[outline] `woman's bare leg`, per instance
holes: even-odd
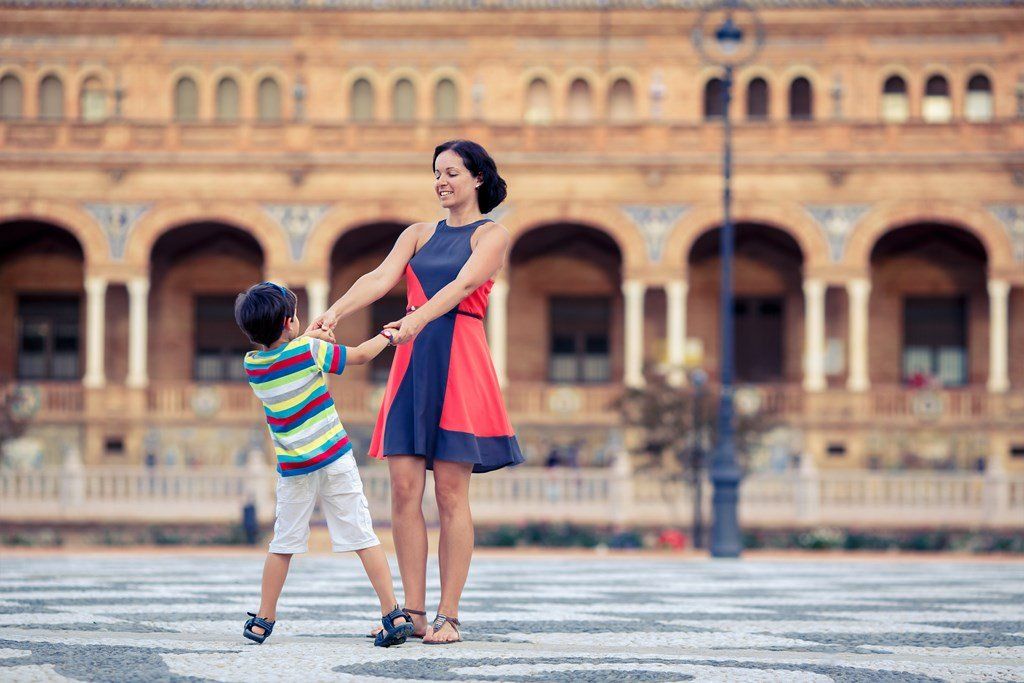
[[[438,557],[441,582],[441,596],[437,613],[458,619],[460,597],[467,579],[474,546],[474,531],[469,499],[469,487],[472,470],[472,464],[434,460],[434,471],[435,491],[440,521],[440,535]],[[436,633],[429,629],[424,638],[425,642],[442,642],[456,640],[458,636],[452,625],[446,624]]]
[[[391,486],[392,530],[403,588],[404,598],[403,607],[424,611],[427,552],[427,537],[425,520],[422,513],[422,504],[426,475],[425,460],[421,456],[387,456]],[[416,635],[423,635],[427,626],[425,616],[412,615]]]

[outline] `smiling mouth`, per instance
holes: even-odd
[[[446,191],[440,191],[438,194],[441,199],[443,199],[449,197],[453,195],[453,192],[445,190]]]

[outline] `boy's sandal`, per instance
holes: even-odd
[[[438,632],[446,623],[450,624],[456,632],[457,639],[448,641],[423,641],[423,645],[447,645],[462,642],[461,635],[458,626],[461,626],[460,621],[456,618],[438,614],[435,618],[431,625],[434,633]]]
[[[408,619],[408,623],[413,624],[412,615],[427,616],[425,611],[414,610],[409,608],[403,608],[403,611],[406,615]],[[375,639],[381,631],[371,633],[367,634],[367,638]],[[413,632],[407,637],[418,638],[424,637]]]
[[[381,620],[384,629],[376,635],[374,645],[380,647],[387,647],[404,644],[414,628],[411,618],[407,612],[397,606],[388,614],[383,616]],[[401,618],[401,623],[394,622]]]
[[[247,612],[247,615],[251,618],[246,621],[243,631],[244,637],[261,645],[271,634],[276,622],[265,619],[252,612]],[[256,633],[251,630],[254,625],[264,629],[264,633],[260,634]]]

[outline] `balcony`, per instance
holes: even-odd
[[[667,154],[714,160],[720,151],[722,130],[718,123],[646,122],[622,125],[604,123],[533,125],[465,121],[458,124],[413,123],[285,122],[191,123],[127,120],[114,120],[104,123],[25,121],[0,121],[0,145],[7,154],[21,152],[115,152],[120,160],[159,164],[153,152],[188,152],[266,155],[302,154],[329,162],[343,154],[364,151],[428,154],[439,140],[457,136],[474,138],[494,152],[663,157]],[[1024,147],[1024,122],[1016,119],[981,123],[953,122],[945,124],[910,122],[896,125],[872,121],[734,122],[734,144],[750,158],[783,154],[849,153],[857,156],[949,153],[999,154]]]
[[[990,393],[982,386],[932,390],[879,385],[862,394],[838,389],[808,394],[798,385],[744,385],[736,390],[737,411],[760,412],[803,426],[859,426],[883,424],[895,427],[921,425],[986,427],[1024,423],[1024,389],[1001,394]],[[246,383],[154,382],[145,392],[144,405],[134,405],[130,388],[112,384],[101,390],[88,391],[78,382],[22,382],[0,386],[0,391],[19,391],[24,413],[40,423],[72,422],[110,415],[112,410],[165,423],[182,423],[203,420],[250,423],[259,419],[262,408]],[[503,392],[513,422],[540,425],[615,425],[620,417],[616,403],[624,390],[617,384],[555,384],[540,382],[512,382]],[[346,422],[369,424],[375,420],[383,397],[383,385],[353,381],[331,376],[328,381],[338,410]]]

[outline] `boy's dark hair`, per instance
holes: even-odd
[[[268,347],[280,339],[285,325],[285,320],[295,316],[297,307],[297,299],[294,293],[282,286],[269,282],[262,282],[251,287],[236,298],[234,313],[236,322],[242,330],[253,343]]]
[[[475,142],[467,140],[449,140],[436,147],[434,153],[432,163],[432,171],[438,157],[443,151],[451,150],[458,154],[469,172],[475,177],[481,177],[481,184],[477,191],[479,208],[482,213],[489,213],[505,200],[507,193],[506,181],[498,174],[495,162],[482,146]]]

